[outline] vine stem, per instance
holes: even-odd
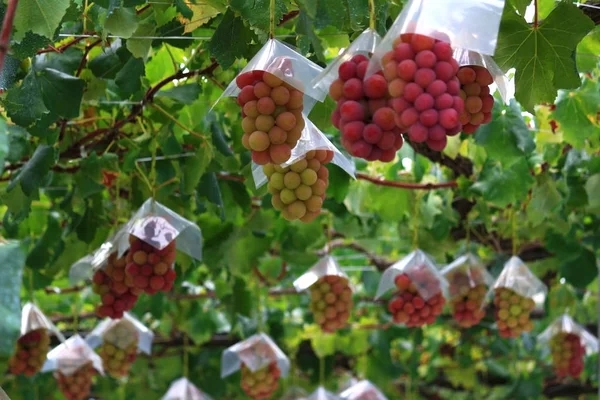
[[[320,386],[324,387],[325,385],[325,358],[322,356],[320,356],[319,359],[319,378]]]
[[[18,0],[9,0],[0,33],[0,72],[2,71],[6,54],[7,54],[9,47],[10,39],[14,21],[14,18],[18,4]]]
[[[375,0],[369,0],[369,15],[370,13],[369,20],[369,26],[371,30],[375,30],[376,29],[375,10]]]
[[[189,350],[188,348],[189,344],[189,340],[188,336],[184,332],[183,337],[183,376],[187,378],[189,373]]]
[[[537,29],[538,27],[538,0],[534,0],[534,18],[533,25],[534,29]]]
[[[275,27],[275,0],[270,0],[270,29],[269,33],[270,39],[274,39]]]
[[[417,250],[419,242],[419,234],[418,227],[419,229],[420,207],[420,203],[422,196],[421,192],[417,192],[415,198],[415,202],[413,220],[413,249]]]
[[[515,208],[513,207],[511,210],[511,215],[512,235],[512,255],[515,256],[517,255],[517,224]]]

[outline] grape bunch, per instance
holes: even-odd
[[[116,319],[121,318],[124,312],[132,309],[142,291],[132,285],[130,280],[127,276],[125,268],[126,266],[126,256],[118,258],[116,252],[109,255],[106,268],[96,271],[93,277],[93,291],[101,296],[101,305],[97,307],[96,312],[98,316]]]
[[[46,359],[47,354],[49,350],[50,340],[47,329],[38,329],[29,332],[20,337],[17,341],[16,350],[9,362],[9,367],[10,373],[17,375],[23,375],[30,377],[40,371]]]
[[[494,99],[490,92],[489,85],[493,84],[493,77],[485,67],[479,66],[463,66],[458,71],[457,76],[460,82],[460,96],[464,103],[464,110],[459,116],[460,122],[463,126],[462,131],[468,134],[474,133],[480,125],[489,123],[492,117],[491,113],[494,105]]]
[[[98,352],[103,361],[103,365],[109,374],[116,378],[127,376],[130,368],[137,356],[138,337],[136,329],[130,321],[122,319],[106,331],[103,335],[103,343]]]
[[[457,61],[453,58],[451,44],[418,34],[402,34],[393,42],[393,49],[382,56],[383,74],[388,84],[388,93],[391,98],[390,103],[396,114],[395,123],[402,131],[407,132],[411,141],[419,143],[425,142],[433,151],[441,151],[446,147],[447,136],[454,136],[462,130],[459,117],[464,110],[464,103],[460,96],[460,82],[456,76],[459,69]]]
[[[242,364],[241,371],[242,373],[241,386],[245,393],[252,399],[257,400],[269,399],[278,388],[279,384],[280,371],[276,362],[272,362],[267,366],[254,372],[253,372],[244,364]]]
[[[403,324],[409,327],[418,327],[428,324],[434,323],[437,317],[443,310],[445,302],[441,289],[439,281],[424,264],[410,271],[410,276],[405,273],[396,276],[395,281],[397,291],[388,304],[388,309],[393,316],[394,323],[399,324]]]
[[[486,314],[482,307],[486,296],[487,289],[485,283],[479,283],[472,287],[472,281],[480,281],[468,275],[478,272],[476,270],[467,272],[462,270],[457,270],[448,274],[447,277],[449,283],[450,301],[450,307],[454,318],[462,328],[468,328],[477,325]]]
[[[303,107],[303,92],[295,88],[275,75],[264,71],[256,70],[240,74],[236,79],[236,84],[241,90],[237,99],[238,103],[242,108],[242,126],[244,133],[242,140],[244,147],[252,152],[252,158],[255,163],[262,165],[269,163],[278,164],[285,163],[291,157],[291,151],[296,145],[301,136],[305,123],[302,113]]]
[[[363,158],[370,161],[378,160],[388,162],[393,160],[397,151],[403,146],[402,132],[395,124],[395,112],[388,103],[388,93],[387,82],[380,72],[363,80],[370,59],[363,55],[356,55],[351,59],[341,64],[338,70],[338,79],[333,82],[329,89],[329,96],[338,103],[332,115],[333,125],[341,131],[342,137],[341,142],[348,152],[354,156]]]
[[[311,222],[319,215],[325,198],[325,193],[329,183],[329,171],[325,165],[331,161],[334,155],[332,151],[326,150],[314,150],[307,152],[304,159],[299,160],[288,167],[282,167],[278,165],[270,164],[263,166],[263,171],[269,180],[268,189],[272,196],[272,206],[281,211],[284,218],[290,221],[299,219],[303,222]]]
[[[346,326],[353,305],[352,296],[352,291],[347,278],[340,276],[331,275],[322,277],[310,287],[311,299],[311,303],[310,308],[314,316],[315,322],[321,326],[322,331],[329,333],[333,333],[337,330]]]
[[[500,336],[506,338],[515,338],[520,336],[524,332],[530,332],[533,328],[533,324],[530,320],[530,313],[535,307],[535,303],[532,299],[520,295],[508,288],[503,287],[495,289],[494,301],[495,309],[495,316]]]
[[[581,339],[578,334],[564,332],[560,332],[552,337],[550,344],[553,363],[556,375],[561,378],[570,376],[577,379],[583,370],[584,364],[585,347],[583,345]]]
[[[72,375],[66,375],[59,371],[56,373],[59,388],[67,400],[84,400],[88,398],[92,383],[92,379],[96,372],[91,363],[89,363],[77,369]]]
[[[176,273],[173,267],[176,256],[176,244],[175,240],[171,241],[167,246],[160,250],[131,234],[129,238],[130,248],[127,258],[126,274],[129,281],[135,288],[139,289],[148,294],[154,294],[159,291],[168,292],[172,289],[176,277]]]

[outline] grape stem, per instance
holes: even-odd
[[[538,0],[534,0],[534,18],[533,25],[534,29],[538,28]]]
[[[18,0],[9,0],[0,33],[0,72],[2,71],[5,57],[8,51],[13,24],[14,18],[16,11]]]

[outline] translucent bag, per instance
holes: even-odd
[[[308,394],[305,390],[299,387],[295,386],[289,388],[279,400],[307,400]]]
[[[549,346],[551,339],[556,335],[561,333],[574,334],[580,337],[587,355],[593,354],[599,352],[599,344],[598,339],[582,326],[578,324],[568,315],[564,314],[552,322],[537,338],[538,342],[542,345]]]
[[[324,93],[324,96],[326,96],[332,83],[338,78],[338,70],[340,65],[345,62],[350,60],[354,56],[360,54],[368,56],[374,53],[377,47],[380,43],[382,39],[380,35],[375,31],[369,28],[368,28],[360,35],[334,60],[322,71],[314,78],[312,85],[314,88]]]
[[[345,400],[387,400],[387,397],[373,384],[367,380],[361,380],[347,389],[340,393],[341,398]]]
[[[532,299],[538,306],[543,304],[547,295],[548,290],[545,284],[533,274],[524,262],[518,256],[512,256],[504,266],[502,271],[493,285],[492,290],[503,288],[510,289],[521,296]]]
[[[23,306],[21,318],[21,328],[20,333],[22,337],[30,332],[42,329],[56,335],[62,343],[66,340],[60,331],[45,315],[35,304],[28,302]]]
[[[449,42],[452,46],[475,51],[483,54],[494,55],[500,23],[504,7],[505,0],[469,0],[443,1],[410,0],[404,7],[376,50],[368,69],[367,77],[383,69],[381,61],[384,54],[392,49],[393,43],[400,34],[413,33],[429,36],[439,40]]]
[[[506,104],[510,100],[508,97],[508,80],[506,76],[490,55],[482,54],[475,51],[462,49],[462,48],[455,47],[453,53],[453,58],[458,62],[459,66],[480,66],[486,68],[492,76],[502,99]]]
[[[123,319],[114,320],[108,318],[104,320],[93,329],[86,338],[87,343],[94,349],[105,343],[109,343],[121,349],[127,349],[132,343],[137,342],[136,350],[150,356],[154,336],[154,332],[147,327],[130,313],[124,313]]]
[[[322,258],[307,271],[293,282],[296,291],[300,292],[309,288],[320,279],[327,276],[336,276],[348,280],[348,276],[342,269],[334,257],[331,256],[327,256]]]
[[[302,136],[292,151],[291,158],[280,167],[287,167],[304,158],[309,151],[316,150],[326,150],[333,151],[334,155],[331,163],[337,165],[355,179],[355,167],[354,162],[349,159],[341,153],[321,131],[307,118],[305,127],[302,132]],[[252,162],[252,173],[256,188],[260,187],[269,181],[263,170],[263,166]]]
[[[273,363],[276,363],[281,374],[284,378],[288,375],[290,367],[290,362],[288,358],[269,336],[264,333],[258,333],[230,347],[223,352],[221,363],[221,377],[223,378],[232,374],[241,368],[243,365],[253,372],[263,369]]]
[[[160,400],[212,400],[212,397],[211,397],[199,389],[191,382],[187,378],[183,377],[173,382],[172,382],[167,392]]]
[[[182,251],[197,260],[201,260],[202,256],[202,236],[200,228],[194,223],[188,220],[151,198],[149,198],[128,222],[125,229],[128,234],[141,240],[159,251],[164,249],[175,240],[177,250]],[[118,254],[120,258],[127,250],[130,244],[128,235],[124,234],[119,234],[116,239],[118,246]]]
[[[112,252],[116,251],[115,240],[123,235],[123,231],[120,230],[110,238],[91,254],[85,256],[70,266],[69,277],[70,283],[74,285],[78,283],[92,278],[94,273],[105,266],[109,257]]]
[[[97,372],[104,376],[104,371],[101,359],[81,336],[74,335],[53,349],[48,353],[47,360],[41,372],[57,371],[64,375],[68,376],[73,374],[79,369],[90,363]]]
[[[320,386],[306,399],[309,400],[343,400],[342,398],[326,390],[324,387]]]

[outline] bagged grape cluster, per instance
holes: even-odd
[[[480,283],[471,288],[469,276],[461,271],[458,271],[447,278],[450,286],[450,295],[451,297],[449,302],[453,317],[461,327],[468,328],[477,325],[485,315],[485,311],[482,307],[487,293],[487,288],[485,284]]]
[[[90,362],[77,369],[74,373],[67,375],[60,371],[56,373],[59,388],[67,400],[85,400],[89,396],[93,378],[96,372],[91,362]]]
[[[434,323],[443,310],[445,302],[438,280],[424,267],[413,270],[410,277],[408,274],[400,274],[394,280],[397,291],[388,304],[388,309],[393,317],[394,323],[406,325],[408,327],[418,327]]]
[[[578,379],[584,367],[584,358],[586,350],[579,335],[574,333],[560,332],[553,336],[550,341],[550,346],[553,364],[556,375],[560,378],[571,377]]]
[[[345,327],[348,321],[353,306],[352,295],[352,290],[346,277],[334,275],[331,275],[322,277],[310,287],[311,299],[310,308],[313,314],[315,322],[320,325],[322,331],[329,333],[333,333],[337,330]]]
[[[259,400],[270,399],[279,386],[279,382],[280,372],[276,362],[272,362],[267,366],[254,372],[244,365],[242,365],[241,370],[242,373],[241,386],[245,393],[251,398],[255,400]]]
[[[459,118],[462,125],[462,132],[469,134],[476,132],[480,125],[489,123],[492,118],[492,111],[494,104],[494,99],[490,92],[489,86],[494,82],[492,75],[485,67],[473,65],[460,67],[457,76],[461,85],[460,92],[460,96],[464,103],[464,109]]]
[[[21,336],[17,341],[16,349],[9,362],[9,372],[16,375],[23,375],[30,377],[40,371],[46,359],[47,354],[49,350],[50,338],[47,329],[38,329],[29,332]]]
[[[252,152],[252,158],[255,163],[262,165],[269,163],[278,164],[285,163],[291,156],[291,151],[296,145],[301,136],[305,123],[302,113],[303,109],[303,92],[295,88],[272,73],[260,70],[255,70],[240,74],[236,79],[236,83],[241,91],[237,98],[238,103],[242,108],[242,126],[244,133],[242,140],[243,146]]]
[[[272,196],[273,207],[281,211],[284,218],[290,221],[299,219],[303,222],[311,222],[320,214],[329,180],[329,172],[326,166],[332,159],[334,155],[333,151],[323,150],[311,150],[301,159],[287,167],[271,164],[263,165],[263,170],[268,179],[268,189]]]
[[[340,65],[338,71],[338,78],[331,85],[329,89],[329,96],[338,103],[332,115],[332,124],[341,131],[341,143],[351,155],[371,161],[378,160],[388,162],[393,160],[397,151],[403,146],[402,132],[395,122],[395,113],[388,101],[388,90],[386,80],[381,72],[364,79],[369,61],[366,55],[356,55]]]
[[[104,368],[113,377],[117,378],[127,376],[131,366],[136,359],[138,347],[138,341],[137,332],[134,326],[126,319],[121,319],[103,334],[103,343],[99,348],[98,353],[102,359]]]
[[[97,307],[96,312],[99,317],[121,318],[124,312],[132,309],[143,290],[134,286],[131,278],[126,274],[126,256],[119,258],[116,252],[112,252],[108,258],[105,268],[97,270],[94,274],[92,279],[93,283],[92,288],[95,293],[101,296],[101,304]]]
[[[530,298],[525,297],[508,288],[496,288],[494,296],[495,313],[495,317],[500,336],[506,338],[514,338],[518,337],[524,332],[530,332],[533,328],[533,324],[530,320],[530,313],[535,309],[535,302]]]
[[[397,127],[406,132],[411,141],[418,143],[425,142],[432,150],[440,151],[445,148],[448,136],[454,136],[463,129],[458,116],[464,111],[464,103],[460,95],[460,83],[457,77],[459,65],[452,55],[453,51],[449,43],[419,34],[406,33],[400,35],[393,43],[393,48],[382,57],[383,74],[388,84],[388,93],[391,98],[390,103],[396,114],[395,119]]]

